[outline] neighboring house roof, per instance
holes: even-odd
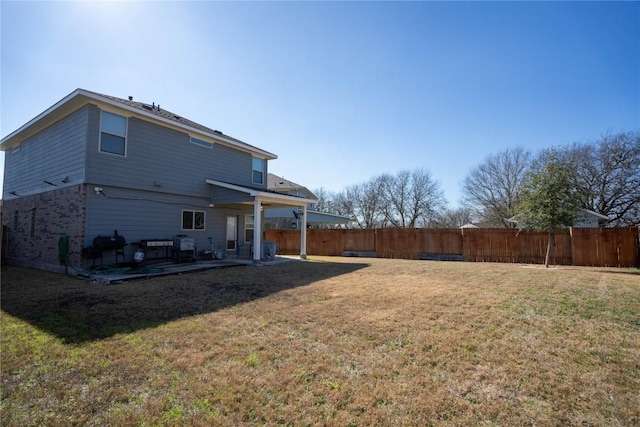
[[[479,228],[479,227],[471,223],[468,223],[463,225],[459,228],[477,228],[475,229]]]
[[[309,203],[317,203],[317,196],[306,187],[302,185],[273,174],[269,173],[267,179],[267,186],[270,191],[288,195],[307,198]],[[313,225],[320,224],[346,224],[352,221],[352,218],[346,216],[331,214],[309,209],[307,212],[307,224]],[[265,212],[265,217],[270,218],[286,218],[297,219],[296,214],[290,210],[289,211]]]
[[[317,196],[306,187],[284,178],[273,174],[268,172],[267,182],[267,186],[269,190],[275,191],[280,193],[296,195],[297,196],[306,197],[310,199],[317,199]]]
[[[355,220],[346,216],[321,212],[311,209],[307,209],[307,224],[311,225],[332,224],[347,224]],[[293,221],[300,219],[303,213],[301,210],[289,209],[276,209],[272,210],[265,210],[264,213],[266,219],[285,219]]]
[[[603,226],[607,224],[609,220],[607,216],[588,209],[580,209],[580,212],[574,224],[574,227],[582,227],[599,226]],[[512,223],[517,224],[517,220],[513,217],[506,220]]]
[[[81,89],[76,90],[33,119],[28,122],[21,127],[5,137],[0,142],[0,150],[5,151],[17,145],[26,138],[33,135],[86,104],[93,103],[99,106],[107,106],[127,111],[132,114],[163,125],[175,128],[193,135],[210,138],[221,144],[230,146],[259,155],[267,159],[277,159],[276,155],[246,143],[230,136],[197,123],[164,109],[154,103],[150,104],[136,101],[132,99],[123,99]]]
[[[583,226],[587,227],[596,225],[599,226],[604,226],[609,222],[609,218],[607,216],[588,209],[583,209],[577,219],[574,225],[575,227],[579,227]]]
[[[312,225],[325,224],[347,224],[355,220],[347,216],[326,213],[312,210],[307,210],[307,223]]]
[[[587,215],[584,216],[592,216],[600,220],[608,220],[609,218],[605,215],[601,214],[591,210],[585,209],[584,209],[581,211]]]

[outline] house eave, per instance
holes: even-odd
[[[0,151],[6,151],[17,145],[25,139],[37,133],[86,104],[93,102],[99,107],[107,106],[113,109],[127,112],[132,116],[142,117],[146,120],[196,136],[212,139],[218,143],[248,152],[268,160],[277,160],[277,155],[269,152],[228,138],[222,134],[207,132],[178,122],[174,122],[170,120],[102,96],[99,94],[82,89],[77,89],[70,94],[16,130],[0,140]]]
[[[81,98],[83,90],[78,89],[73,92],[26,123],[0,140],[0,150],[6,151],[17,145],[23,140],[35,134],[84,105]]]

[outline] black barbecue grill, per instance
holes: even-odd
[[[89,259],[93,259],[93,264],[95,267],[95,260],[100,257],[101,261],[101,265],[103,263],[104,252],[115,251],[115,260],[118,265],[118,256],[122,256],[122,260],[124,263],[124,247],[127,245],[124,237],[119,235],[116,229],[113,236],[98,236],[94,238],[92,246],[84,248],[81,251],[83,258]]]

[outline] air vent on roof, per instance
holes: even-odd
[[[130,96],[128,97],[129,101],[133,101],[133,96]]]
[[[153,108],[153,107],[147,104],[142,104],[142,107],[148,110],[152,110]]]
[[[223,135],[223,134],[222,132],[218,130],[214,130],[214,133],[221,135]]]
[[[181,117],[177,115],[173,115],[174,118],[178,120],[182,119],[181,118]]]

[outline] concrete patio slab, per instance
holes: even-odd
[[[208,270],[218,268],[226,268],[242,266],[267,266],[297,260],[293,257],[277,256],[272,260],[266,261],[262,261],[258,264],[254,264],[252,260],[229,258],[221,260],[199,261],[184,263],[178,263],[170,262],[147,265],[138,268],[126,267],[107,266],[94,270],[83,270],[75,272],[77,276],[100,284],[113,284],[156,277]]]

